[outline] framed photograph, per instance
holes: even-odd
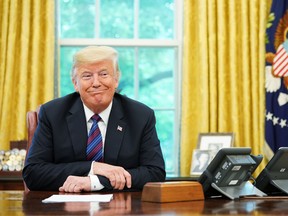
[[[193,176],[200,176],[202,173],[207,167],[211,161],[214,157],[216,153],[214,150],[206,150],[194,149],[193,152],[191,164],[190,175]]]
[[[212,150],[217,151],[221,149],[222,148],[228,148],[233,146],[234,144],[234,134],[232,133],[200,133],[198,139],[197,148],[203,150]]]

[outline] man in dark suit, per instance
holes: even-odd
[[[30,190],[57,190],[67,192],[94,191],[103,190],[142,189],[147,182],[160,182],[165,180],[165,165],[155,126],[156,121],[153,110],[141,103],[128,98],[115,92],[118,86],[120,74],[118,66],[118,54],[113,48],[102,46],[91,46],[78,51],[74,56],[72,72],[72,79],[76,92],[41,105],[38,123],[23,171],[23,179]],[[93,123],[90,117],[97,113],[100,117],[98,124],[102,139],[101,143],[103,151],[102,161],[87,161],[86,151],[88,136]]]

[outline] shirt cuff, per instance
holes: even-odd
[[[91,185],[91,191],[98,191],[104,188],[104,187],[100,182],[98,176],[93,174],[93,164],[95,163],[91,163],[91,167],[88,175],[90,177]]]
[[[104,187],[100,182],[98,177],[96,176],[98,175],[89,175],[91,183],[91,191],[98,191],[104,188]]]

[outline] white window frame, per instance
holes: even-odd
[[[172,173],[166,173],[170,176],[179,176],[180,172],[180,145],[181,111],[181,101],[182,59],[183,29],[183,0],[174,0],[175,7],[174,20],[174,32],[175,36],[174,39],[138,39],[138,16],[139,0],[134,0],[134,21],[135,19],[134,34],[135,38],[127,39],[100,39],[98,30],[99,30],[99,11],[100,0],[95,0],[96,2],[95,6],[96,14],[96,38],[86,39],[78,38],[68,39],[62,39],[58,37],[58,50],[60,50],[60,47],[67,46],[80,46],[99,45],[103,45],[117,47],[133,47],[137,48],[150,47],[161,47],[165,48],[168,47],[176,49],[175,60],[176,64],[174,70],[175,71],[174,78],[174,85],[175,87],[174,92],[175,104],[174,108],[162,108],[160,109],[151,107],[156,111],[167,110],[171,110],[175,112],[174,119],[174,154],[177,159],[173,161],[175,169]],[[55,85],[59,86],[61,82],[55,81]],[[136,66],[135,70],[135,74],[138,74],[138,69]],[[138,82],[138,76],[135,76],[135,82]],[[136,93],[135,98],[137,98],[138,91]],[[58,86],[54,88],[58,91]],[[56,6],[59,6],[58,1]],[[60,77],[56,75],[55,77]],[[59,8],[56,9],[59,11]]]

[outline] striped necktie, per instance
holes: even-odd
[[[102,138],[100,130],[98,126],[98,122],[102,119],[101,118],[98,114],[94,114],[91,118],[93,122],[92,126],[89,132],[87,146],[86,152],[87,160],[91,160],[101,162],[103,162],[103,145]]]

